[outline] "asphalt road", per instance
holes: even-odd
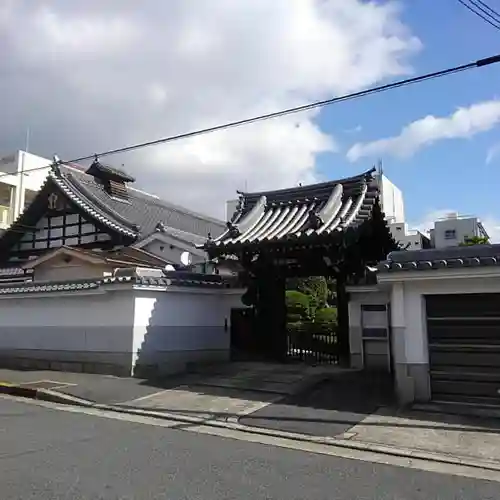
[[[498,499],[498,483],[452,476],[315,454],[137,423],[51,409],[0,397],[0,497],[4,500],[115,499],[224,500],[229,499],[248,500],[269,499],[348,500],[354,499],[401,500],[456,499],[480,500]]]

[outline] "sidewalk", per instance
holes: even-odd
[[[126,379],[99,375],[53,372],[19,372],[0,370],[0,381],[17,384],[22,388],[34,388],[47,389],[62,399],[73,397],[86,399],[81,404],[94,407],[182,421],[189,425],[206,425],[225,426],[246,432],[268,434],[294,439],[374,451],[409,457],[426,457],[430,460],[448,461],[500,470],[500,420],[412,410],[398,410],[393,403],[390,381],[358,372],[330,367],[306,367],[294,365],[269,365],[248,363],[213,367],[210,372],[192,374],[157,382],[130,378]]]
[[[371,443],[444,455],[452,457],[496,463],[500,469],[500,420],[414,411],[389,411],[385,409],[381,409],[350,429],[345,438],[355,442]]]
[[[346,371],[335,366],[307,366],[296,364],[281,364],[240,362],[212,365],[190,373],[159,380],[151,380],[135,378],[123,378],[104,375],[50,371],[21,371],[0,369],[0,383],[16,385],[28,388],[54,391],[99,404],[151,406],[170,408],[170,402],[174,403],[177,397],[187,393],[200,396],[200,403],[210,397],[215,400],[223,397],[244,399],[263,403],[277,400],[302,392],[334,373]]]

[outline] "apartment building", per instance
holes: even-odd
[[[46,159],[24,151],[17,151],[14,153],[0,158],[0,230],[5,229],[10,226],[31,202],[43,184],[48,173],[51,160]]]
[[[398,242],[402,249],[411,250],[417,250],[431,248],[432,244],[430,237],[417,230],[410,230],[405,222],[395,222],[388,221],[388,226],[392,236]]]
[[[455,212],[451,212],[445,217],[434,221],[434,228],[430,230],[430,235],[433,247],[438,248],[442,248],[456,246],[466,242],[469,238],[484,238],[489,241],[489,236],[479,218],[474,216],[460,215]]]

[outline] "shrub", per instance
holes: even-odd
[[[325,307],[326,305],[329,292],[327,281],[325,277],[321,276],[311,276],[313,277],[301,278],[293,278],[289,279],[287,285],[288,289],[300,292],[309,298],[309,317],[314,318],[317,309]]]
[[[315,321],[318,323],[337,323],[337,308],[331,307],[325,307],[316,311]]]
[[[308,296],[298,291],[292,290],[288,290],[286,293],[286,303],[288,319],[290,321],[298,316],[302,319],[307,319],[310,314],[310,301]]]

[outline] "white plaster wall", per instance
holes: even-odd
[[[367,305],[372,304],[389,304],[389,293],[385,290],[375,290],[368,292],[350,292],[350,300],[348,305],[349,315],[349,326],[360,327],[362,326],[362,321],[361,306],[365,304]]]
[[[173,264],[181,264],[180,258],[183,252],[187,251],[191,252],[192,262],[193,264],[204,262],[206,258],[197,256],[192,253],[194,247],[186,245],[176,245],[175,243],[171,243],[154,240],[142,248],[146,251],[149,252],[160,257]]]
[[[242,290],[213,290],[178,288],[154,291],[109,288],[106,292],[55,294],[7,297],[0,297],[0,362],[10,357],[74,363],[116,364],[131,376],[135,362],[147,365],[167,365],[164,371],[177,372],[185,370],[188,362],[229,360],[230,347],[230,316],[232,307],[241,307]],[[73,369],[61,367],[57,369]]]
[[[362,326],[361,309],[361,305],[365,304],[367,305],[388,304],[390,299],[389,294],[387,290],[378,290],[374,289],[373,291],[361,292],[350,292],[350,300],[348,305],[349,311],[349,325]]]
[[[110,272],[113,270],[112,266],[100,265],[95,265],[76,260],[66,264],[61,257],[57,259],[53,259],[36,267],[34,271],[34,279],[37,281],[52,281],[75,280],[95,278],[103,278],[105,271]]]
[[[425,312],[425,297],[412,287],[404,285],[404,315],[405,327],[405,359],[406,363],[415,364],[428,364],[428,351],[426,327]]]
[[[83,295],[74,292],[68,295],[53,294],[30,296],[17,296],[13,298],[1,298],[0,303],[0,351],[12,350],[73,351],[85,351],[119,353],[131,353],[133,316],[133,298],[130,292],[118,292],[102,294]]]
[[[141,365],[169,364],[175,353],[180,364],[190,361],[191,354],[193,360],[203,358],[200,353],[218,351],[224,359],[228,359],[230,346],[230,315],[232,307],[241,307],[242,291],[202,290],[179,288],[172,288],[167,291],[136,291],[135,304],[133,348],[133,363]]]

